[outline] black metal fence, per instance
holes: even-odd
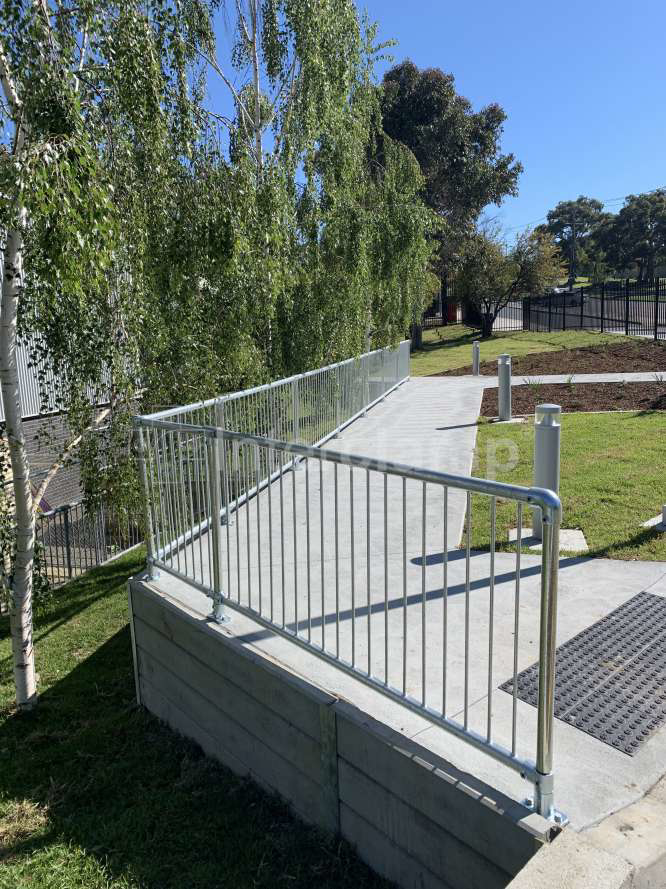
[[[647,337],[657,340],[666,338],[666,282],[660,278],[650,282],[613,281],[561,293],[553,293],[540,297],[529,297],[522,303],[523,329],[533,331],[587,330]]]
[[[628,280],[609,281],[564,292],[554,292],[541,296],[512,301],[498,313],[493,326],[495,332],[524,330],[545,332],[573,330],[586,330],[646,337],[656,340],[666,339],[666,279],[657,279],[643,282]],[[429,328],[449,324],[462,323],[481,328],[481,318],[474,306],[466,305],[457,314],[456,320],[450,320],[455,314],[442,309],[437,300],[423,315],[423,328]]]
[[[42,568],[50,584],[55,587],[103,563],[142,542],[143,536],[139,524],[103,506],[93,513],[87,512],[82,501],[60,507],[52,511],[39,514],[36,521],[36,534]]]

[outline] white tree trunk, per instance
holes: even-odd
[[[16,528],[16,554],[10,604],[10,626],[17,705],[24,710],[36,704],[36,684],[32,621],[32,598],[35,533],[35,521],[29,475],[29,466],[22,424],[22,415],[17,363],[17,312],[19,295],[23,280],[23,230],[26,220],[26,212],[24,207],[19,214],[19,226],[8,233],[3,259],[2,295],[0,306],[0,386],[5,417],[7,438],[12,470]]]
[[[252,67],[253,71],[255,148],[257,163],[257,173],[258,183],[262,181],[263,169],[263,155],[260,94],[260,76],[258,46],[258,15],[257,0],[251,0],[250,6],[252,31],[251,40]]]

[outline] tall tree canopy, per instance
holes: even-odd
[[[421,70],[408,59],[390,69],[383,78],[381,100],[383,127],[387,134],[408,147],[418,160],[425,182],[424,194],[426,202],[440,218],[439,246],[439,272],[454,262],[466,237],[473,234],[474,226],[483,208],[490,204],[499,205],[505,196],[517,194],[517,182],[523,166],[510,154],[502,154],[500,144],[506,115],[498,104],[493,103],[475,112],[469,101],[456,92],[453,76],[435,68]]]
[[[666,190],[660,189],[653,192],[627,196],[624,205],[617,214],[606,217],[598,228],[596,236],[600,248],[604,250],[609,262],[617,269],[626,269],[635,263],[639,280],[654,278],[656,265],[666,259]]]
[[[78,456],[89,503],[108,497],[128,509],[136,506],[136,480],[131,457],[131,414],[139,408],[199,398],[350,355],[362,349],[369,333],[378,345],[397,341],[418,309],[429,259],[431,215],[419,197],[423,182],[417,162],[406,147],[384,135],[372,64],[378,52],[374,28],[361,25],[352,0],[239,0],[225,11],[236,39],[228,70],[218,59],[214,40],[217,0],[127,0],[122,4],[84,0],[4,0],[0,25],[1,124],[0,175],[3,272],[0,317],[0,377],[14,492],[5,505],[6,526],[15,530],[2,582],[8,592],[18,704],[30,707],[36,695],[31,613],[36,513],[41,495],[32,487],[23,431],[15,351],[19,336],[31,343],[35,360],[57,372],[56,404],[66,413],[72,438],[65,450]],[[218,77],[233,96],[232,117],[209,103],[208,77]]]
[[[539,231],[547,232],[553,237],[568,265],[570,284],[575,280],[578,271],[588,259],[587,247],[591,247],[593,252],[596,245],[593,240],[594,233],[605,217],[603,213],[603,204],[598,200],[581,195],[575,200],[559,202],[547,215],[547,223],[539,227]]]

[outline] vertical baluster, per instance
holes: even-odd
[[[334,463],[334,516],[335,538],[335,600],[336,622],[336,657],[340,658],[340,612],[339,589],[339,519],[338,496],[338,464]]]
[[[292,468],[291,476],[292,480],[292,502],[293,524],[293,544],[294,566],[294,630],[298,636],[298,568],[297,547],[296,494],[296,475]]]
[[[443,586],[442,653],[442,715],[446,717],[447,693],[447,665],[448,643],[448,487],[444,485],[443,492]]]
[[[355,635],[356,625],[355,592],[355,539],[354,516],[354,495],[353,472],[353,466],[350,465],[349,470],[350,498],[350,549],[351,571],[351,617],[352,649],[352,666],[355,666],[356,660],[356,639]]]
[[[322,633],[321,638],[322,649],[325,650],[326,646],[325,630],[326,624],[325,585],[325,547],[324,524],[324,512],[323,503],[324,495],[323,472],[323,461],[319,457],[319,479],[320,489],[319,493],[320,511],[320,555],[321,577],[321,619],[322,623],[321,628]]]
[[[421,679],[422,705],[425,706],[426,698],[426,512],[427,504],[426,502],[427,490],[425,481],[422,486],[422,542],[421,565],[421,644],[422,650]]]
[[[487,739],[490,743],[492,735],[492,719],[493,683],[493,654],[494,632],[494,610],[495,588],[495,560],[496,538],[496,498],[491,496],[490,507],[490,567],[489,590],[489,622],[488,655],[487,722]]]
[[[372,660],[371,655],[372,651],[371,634],[371,611],[372,607],[371,594],[371,566],[370,543],[370,472],[366,468],[366,569],[367,575],[366,579],[367,587],[367,637],[368,659],[368,675],[372,675]]]
[[[406,535],[406,480],[403,476],[402,481],[402,526],[403,560],[403,601],[402,605],[403,611],[403,656],[402,660],[403,674],[402,691],[405,696],[407,688],[407,558]]]
[[[519,628],[521,563],[523,504],[519,501],[517,509],[517,529],[515,583],[514,612],[514,638],[513,661],[513,690],[512,713],[512,744],[511,749],[512,755],[516,755],[517,731],[518,672]]]
[[[388,484],[388,475],[384,473],[383,480],[384,498],[383,496],[384,542],[384,684],[388,685],[389,642],[388,617],[389,613],[388,590],[388,496],[387,488]]]
[[[260,459],[259,446],[255,444],[254,453],[254,467],[256,482],[255,488],[256,492],[255,496],[256,512],[257,540],[258,572],[259,614],[263,614],[262,568],[261,563],[262,552],[261,549],[261,509],[259,480],[260,476]]]
[[[309,643],[311,640],[312,619],[311,608],[311,549],[310,526],[310,496],[309,473],[309,458],[305,458],[305,489],[306,511],[306,574],[307,596],[307,638]]]
[[[471,507],[471,493],[467,491],[466,500],[466,514],[467,518],[466,547],[465,590],[465,618],[464,641],[464,728],[467,729],[468,725],[469,695],[469,666],[470,662],[469,653],[470,615],[470,567],[471,545],[471,528],[472,524]]]

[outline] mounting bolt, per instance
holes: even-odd
[[[528,808],[534,808],[534,802],[533,798],[530,797],[526,797],[523,801],[523,805]]]

